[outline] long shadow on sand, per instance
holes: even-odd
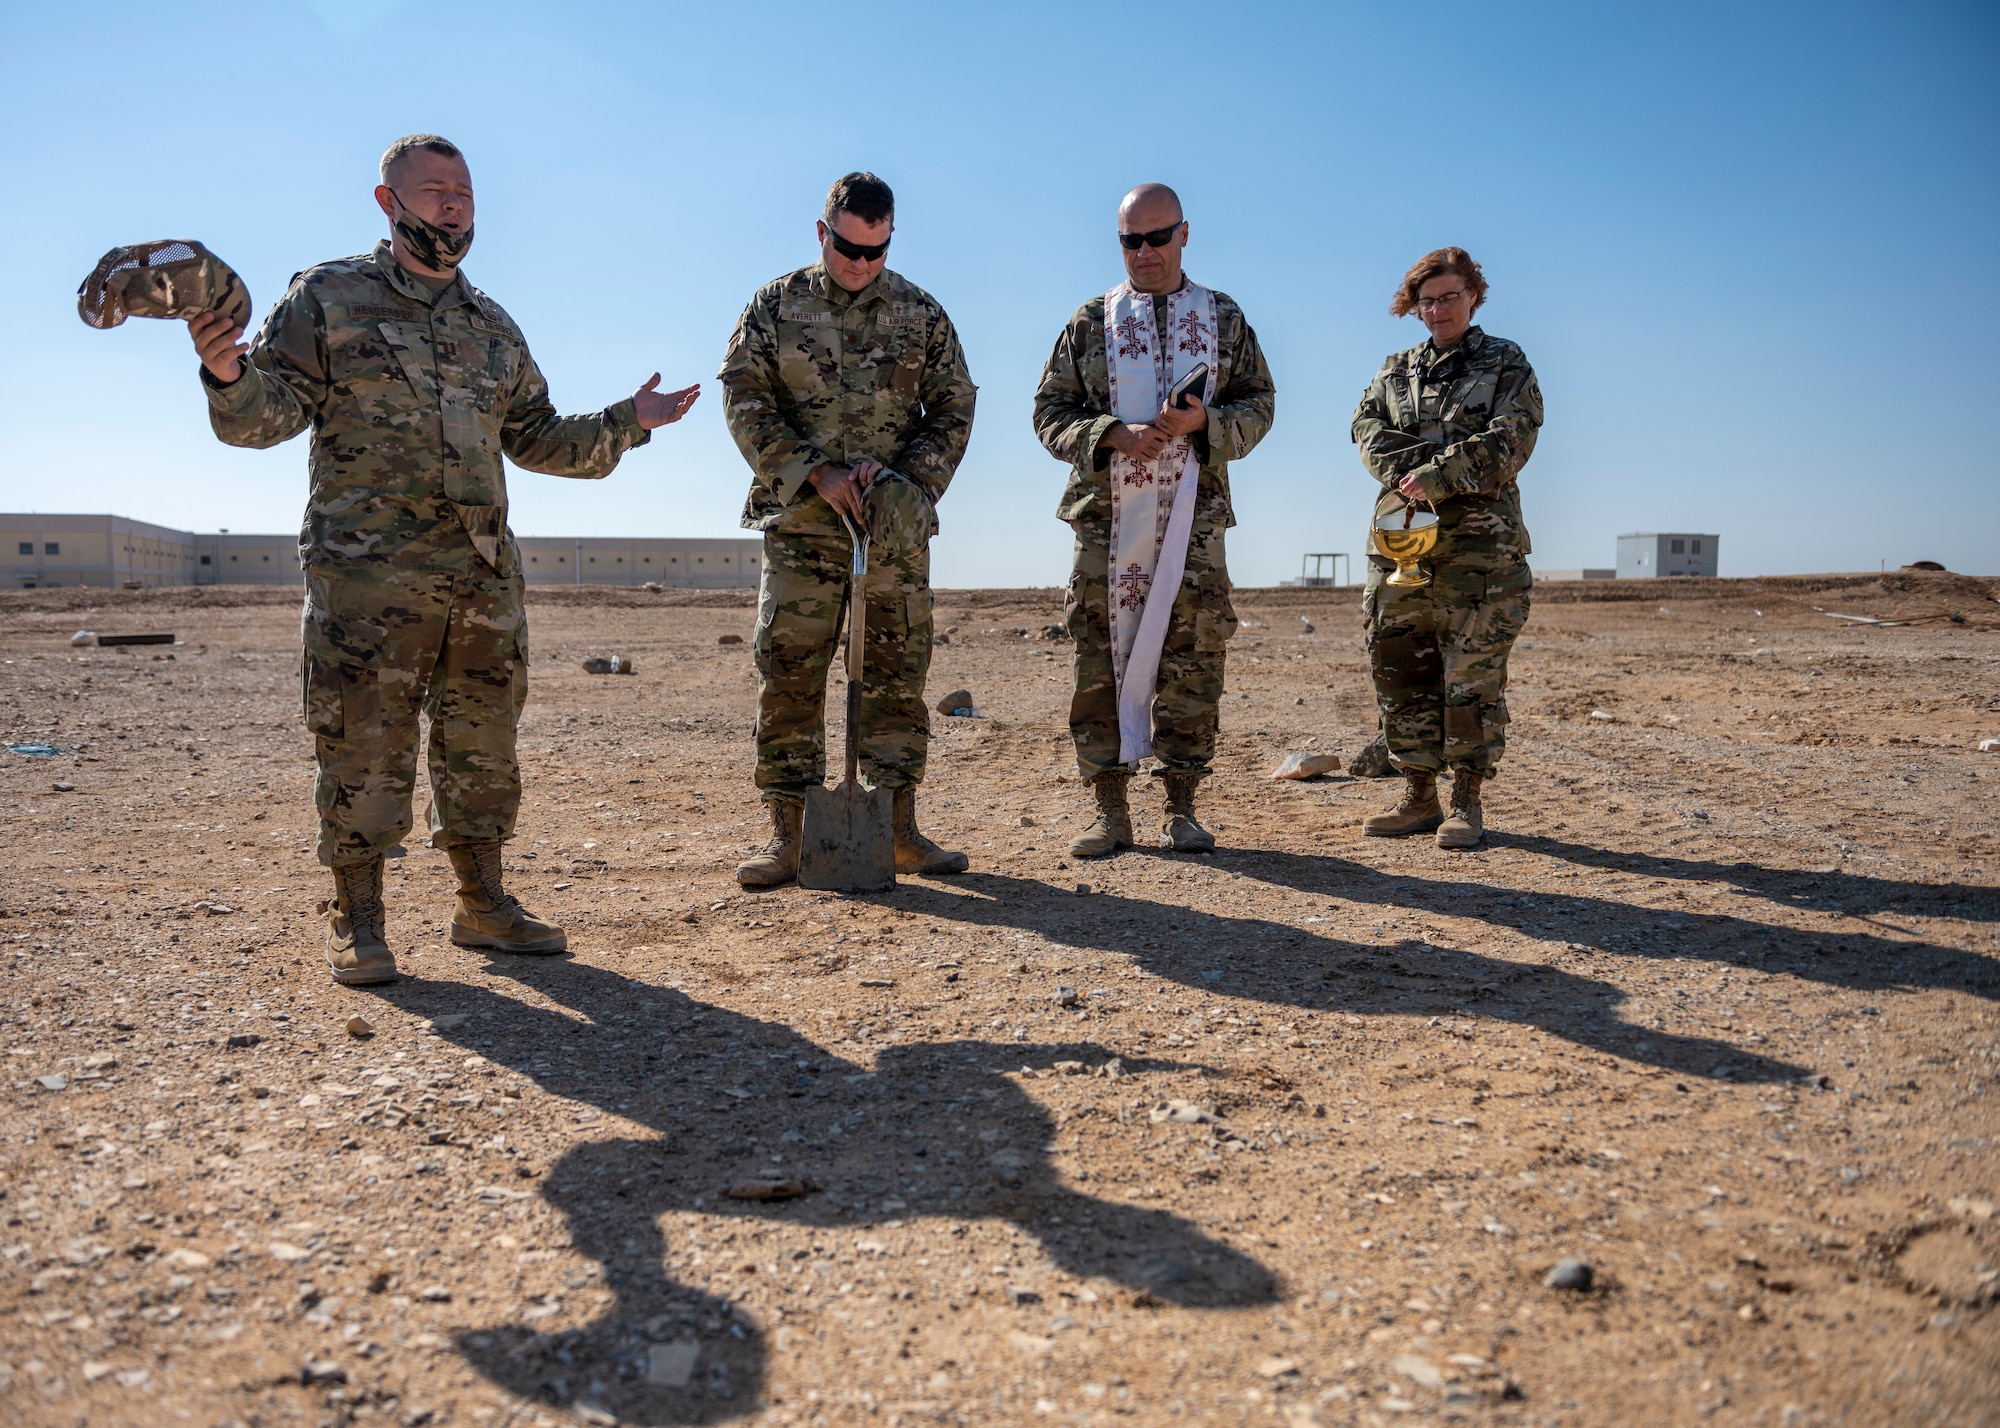
[[[1553,964],[1527,965],[1485,954],[1439,947],[1414,938],[1385,945],[1276,919],[1226,916],[1109,893],[1065,896],[1042,884],[992,874],[966,874],[949,886],[906,885],[893,895],[897,906],[965,923],[1031,931],[1060,945],[1125,955],[1157,975],[1186,985],[1281,1004],[1361,1014],[1433,1015],[1474,1006],[1484,1015],[1530,1024],[1580,1045],[1687,1075],[1751,1081],[1795,1080],[1807,1071],[1723,1039],[1634,1025],[1616,1014],[1626,995],[1613,983]],[[1396,912],[1434,902],[1451,885],[1378,873],[1328,859],[1260,854],[1256,874],[1306,890],[1374,901]]]
[[[1647,872],[1664,879],[1732,884],[1733,890],[1704,910],[1661,909],[1552,889],[1524,893],[1471,881],[1411,878],[1333,858],[1266,852],[1244,855],[1243,869],[1282,886],[1402,909],[1479,919],[1493,926],[1623,956],[1709,959],[1861,991],[1935,987],[2000,1000],[2000,961],[1975,953],[1918,940],[1899,928],[1865,932],[1817,932],[1767,921],[1761,909],[1775,907],[1856,915],[1893,910],[1989,920],[2000,914],[2000,897],[1991,892],[1838,873],[1815,874],[1699,861],[1639,858],[1549,839],[1513,837],[1500,843],[1589,867]]]
[[[574,1247],[603,1267],[598,1282],[569,1280],[573,1290],[609,1289],[614,1298],[587,1326],[551,1335],[532,1327],[552,1306],[523,1304],[495,1327],[461,1336],[460,1349],[479,1371],[511,1392],[553,1403],[592,1402],[625,1423],[710,1423],[753,1412],[764,1382],[767,1348],[762,1317],[735,1309],[729,1287],[787,1281],[786,1300],[838,1308],[838,1283],[868,1278],[851,1267],[828,1278],[822,1257],[779,1263],[744,1221],[832,1227],[905,1221],[922,1216],[1004,1219],[1031,1234],[1062,1269],[1185,1307],[1241,1308],[1273,1302],[1279,1288],[1269,1270],[1171,1214],[1098,1199],[1061,1183],[1045,1152],[1056,1130],[1048,1113],[1000,1073],[1019,1065],[1012,1047],[967,1040],[885,1048],[871,1068],[837,1057],[786,1024],[749,1017],[576,961],[514,959],[485,970],[529,985],[559,1005],[541,1008],[488,988],[409,979],[382,992],[418,1014],[470,1013],[439,1034],[532,1079],[546,1092],[650,1126],[659,1138],[600,1140],[576,1146],[549,1170],[539,1190],[565,1216]],[[711,1217],[700,1274],[670,1272],[670,1255],[686,1264],[690,1246],[667,1243],[660,1217],[694,1209]],[[699,1346],[699,1361],[685,1389],[647,1383],[649,1344],[679,1340]],[[728,1187],[764,1175],[807,1177],[822,1189],[802,1199],[761,1204],[721,1198]],[[985,1266],[950,1260],[933,1267],[929,1297],[957,1304],[972,1266],[989,1297],[1001,1288]],[[1112,1054],[1098,1046],[1036,1046],[1036,1053],[1102,1063]]]

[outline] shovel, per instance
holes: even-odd
[[[864,789],[858,775],[858,737],[864,656],[865,587],[868,538],[843,514],[854,547],[848,604],[847,677],[844,780],[833,789],[815,788],[807,790],[797,883],[807,889],[848,892],[879,892],[895,886],[895,859],[892,817],[893,793],[888,789]]]

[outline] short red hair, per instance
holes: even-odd
[[[1426,254],[1407,271],[1390,307],[1391,314],[1400,318],[1416,310],[1418,293],[1423,284],[1438,276],[1453,275],[1461,279],[1472,298],[1472,308],[1475,313],[1482,304],[1489,289],[1480,266],[1464,249],[1453,246],[1436,249]]]

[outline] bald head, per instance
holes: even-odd
[[[1184,216],[1178,195],[1167,185],[1147,182],[1132,189],[1123,199],[1119,208],[1120,230],[1126,232],[1145,232],[1181,222]]]
[[[1174,293],[1183,285],[1182,252],[1189,234],[1178,195],[1165,184],[1149,183],[1133,188],[1119,205],[1118,230],[1121,237],[1122,255],[1131,286],[1137,291],[1152,294]]]

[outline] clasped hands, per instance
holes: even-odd
[[[1208,415],[1204,404],[1191,401],[1186,407],[1178,408],[1165,405],[1151,422],[1145,424],[1115,423],[1102,435],[1101,444],[1141,462],[1151,462],[1159,457],[1169,440],[1204,430],[1207,424]]]
[[[188,327],[202,364],[221,385],[233,384],[242,374],[242,363],[250,348],[242,342],[244,330],[219,313],[209,312],[188,320]],[[700,393],[699,383],[678,391],[660,392],[661,375],[657,372],[633,394],[636,422],[641,429],[649,430],[678,421],[692,407]]]
[[[816,491],[837,511],[849,517],[859,525],[866,521],[862,497],[870,485],[886,469],[882,463],[871,458],[864,458],[849,467],[830,462],[824,463],[814,469],[807,478]]]

